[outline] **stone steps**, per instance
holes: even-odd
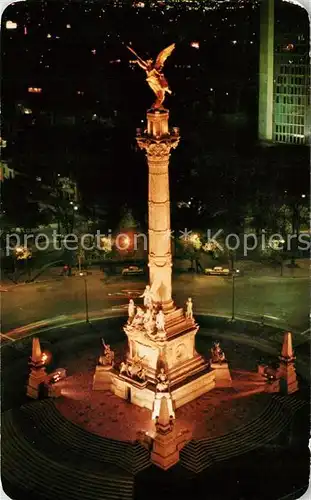
[[[233,444],[236,455],[242,453],[243,443],[244,442],[246,435],[249,443],[250,435],[249,427],[253,424],[258,434],[259,429],[257,425],[257,421],[260,427],[260,422],[264,415],[257,417],[252,423],[240,427],[240,434],[238,431],[230,434],[226,434],[217,438],[208,438],[192,442],[189,455],[186,453],[188,444],[181,453],[186,456],[181,457],[185,462],[186,467],[195,472],[199,472],[220,459],[222,455],[226,456],[231,450]]]
[[[14,488],[21,492],[33,494],[43,499],[52,500],[63,498],[70,500],[129,500],[133,498],[134,483],[133,478],[120,475],[109,469],[99,475],[67,467],[41,453],[24,438],[14,424],[13,413],[11,410],[3,414],[2,423],[2,477]],[[59,451],[56,446],[55,455]]]
[[[24,434],[29,436],[31,440],[40,435],[37,439],[41,446],[46,443],[46,452],[49,452],[51,442],[53,447],[58,446],[62,453],[63,460],[73,461],[75,457],[78,463],[86,460],[90,461],[100,470],[102,463],[110,463],[122,468],[131,473],[136,473],[150,465],[148,451],[138,443],[124,442],[102,437],[88,432],[65,419],[58,411],[52,401],[46,400],[41,401],[22,407],[19,417]]]
[[[188,443],[181,452],[181,464],[194,472],[200,472],[209,466],[216,462],[226,460],[235,456],[249,452],[275,439],[287,426],[290,422],[292,417],[291,412],[296,411],[304,405],[303,401],[288,403],[286,397],[285,399],[291,410],[289,411],[283,404],[282,398],[278,397],[274,397],[268,407],[250,423],[241,426],[231,433],[215,438],[208,438]]]
[[[187,362],[182,363],[182,366],[178,366],[174,369],[170,370],[169,375],[170,373],[170,385],[172,389],[175,385],[192,376],[196,374],[207,370],[209,366],[208,362],[201,356],[196,357],[191,359],[186,361]]]

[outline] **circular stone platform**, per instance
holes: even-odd
[[[104,437],[127,441],[134,441],[139,431],[148,432],[154,430],[154,425],[151,419],[151,412],[145,408],[141,408],[119,398],[108,391],[92,391],[92,384],[97,358],[94,358],[94,349],[84,352],[75,360],[71,360],[68,370],[72,375],[58,384],[62,390],[62,398],[55,400],[55,405],[64,417],[88,431]],[[215,389],[195,400],[183,406],[176,411],[176,430],[187,428],[191,430],[194,439],[198,439],[223,435],[252,420],[258,418],[270,401],[270,396],[263,393],[265,385],[263,378],[256,373],[245,370],[232,370],[233,387],[229,389]],[[114,346],[117,362],[123,357],[126,347],[126,343]],[[246,357],[251,354],[245,352]],[[247,347],[243,346],[246,352]]]
[[[304,392],[286,397],[262,393],[263,381],[256,373],[257,364],[265,351],[258,340],[256,347],[250,335],[250,345],[240,342],[237,334],[234,339],[222,329],[221,344],[229,360],[233,383],[231,389],[215,389],[176,411],[176,428],[192,428],[193,438],[181,451],[179,464],[167,472],[150,465],[149,451],[135,441],[137,431],[152,429],[151,411],[131,405],[106,391],[92,392],[93,376],[101,348],[100,337],[104,337],[116,352],[117,360],[123,358],[127,347],[126,342],[115,343],[119,339],[124,339],[122,332],[123,319],[114,318],[89,329],[83,325],[44,332],[40,338],[43,349],[52,352],[52,362],[49,372],[60,366],[67,369],[68,378],[58,384],[63,388],[63,396],[57,400],[26,401],[25,388],[28,372],[28,357],[31,350],[31,338],[27,339],[17,350],[16,344],[3,349],[3,399],[5,406],[3,417],[2,481],[10,497],[22,500],[32,491],[32,500],[50,500],[103,499],[142,500],[148,496],[151,500],[179,498],[185,495],[199,498],[202,490],[208,491],[213,498],[249,498],[249,482],[257,481],[258,498],[265,498],[269,484],[270,499],[274,500],[300,486],[307,484],[308,471],[302,468],[310,461],[306,455],[309,419],[301,415],[300,408],[306,406]],[[197,350],[207,357],[213,341],[219,338],[217,332],[209,330],[207,336],[197,335]],[[270,351],[265,360],[271,355],[274,360],[276,353]],[[222,484],[220,497],[218,484]]]

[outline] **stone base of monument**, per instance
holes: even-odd
[[[93,381],[93,390],[109,390],[111,389],[112,381],[112,365],[97,365],[96,367],[94,376]]]
[[[141,383],[130,378],[122,375],[116,374],[112,374],[112,381],[110,389],[115,395],[136,405],[142,407],[146,408],[152,411],[154,403],[155,395],[155,388],[146,381]]]
[[[47,380],[47,375],[44,369],[41,369],[37,370],[31,370],[28,381],[26,395],[27,393],[27,396],[33,399],[37,399],[41,396],[40,395],[44,393],[44,385]]]
[[[52,398],[56,398],[61,397],[61,387],[57,386],[58,385],[49,384],[47,388],[48,393],[48,397]]]
[[[175,413],[174,411],[172,398],[170,393],[168,392],[157,392],[155,396],[153,409],[152,416],[152,420],[154,420],[159,416],[160,410],[161,399],[164,397],[167,399],[167,403],[169,414],[171,417],[175,418]]]
[[[291,394],[298,391],[299,389],[294,363],[291,362],[287,363],[281,361],[277,374],[280,384],[280,392],[284,394]]]
[[[194,400],[209,391],[215,388],[215,371],[208,371],[206,372],[200,373],[182,381],[171,388],[171,395],[173,402],[174,408],[176,409]]]
[[[215,388],[215,375],[214,371],[209,371],[207,372],[201,372],[176,384],[171,388],[170,395],[172,402],[172,407],[176,409],[187,403],[188,403],[199,397],[205,393]],[[112,383],[110,389],[115,395],[132,403],[138,406],[146,408],[152,411],[154,410],[154,404],[156,396],[155,386],[151,384],[140,384],[128,378],[116,374],[112,374]]]
[[[264,392],[269,393],[279,393],[280,391],[280,381],[277,379],[270,382],[268,381],[266,382]]]
[[[211,363],[211,368],[215,373],[215,387],[218,388],[232,387],[232,381],[228,363],[224,362],[222,363]]]
[[[150,461],[156,465],[164,470],[168,469],[174,465],[179,461],[179,457],[180,451],[191,438],[191,431],[185,430],[178,434],[171,432],[166,435],[162,435],[157,433],[153,436],[152,450],[150,456]]]

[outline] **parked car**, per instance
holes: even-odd
[[[67,374],[66,369],[62,368],[59,368],[53,372],[49,375],[50,377],[50,381],[51,383],[55,383],[66,378],[67,376]]]
[[[144,270],[142,267],[136,266],[132,265],[134,266],[129,266],[123,269],[122,272],[122,276],[138,275],[142,275],[144,274]]]
[[[213,268],[207,268],[203,271],[206,275],[215,276],[228,276],[230,275],[230,271],[229,268],[225,268],[218,266],[217,266]]]
[[[213,268],[207,268],[203,271],[206,275],[223,276],[230,276],[234,275],[235,277],[237,276],[241,276],[242,274],[240,270],[238,269],[229,270],[229,268],[225,268],[218,266],[217,266]]]

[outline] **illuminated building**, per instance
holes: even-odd
[[[309,115],[310,111],[309,82],[309,62],[308,47],[309,41],[307,35],[294,33],[284,34],[284,27],[282,21],[279,25],[279,29],[275,29],[275,5],[274,0],[263,0],[261,5],[260,32],[260,57],[259,80],[259,98],[258,131],[259,139],[263,141],[294,144],[303,144],[307,142],[310,135]],[[294,30],[298,31],[299,27],[294,26]]]
[[[310,130],[309,115],[310,111],[309,76],[309,66],[308,43],[303,35],[296,37],[294,44],[292,35],[280,36],[280,40],[276,42],[274,61],[274,79],[273,112],[273,142],[296,144],[304,144],[310,135]]]

